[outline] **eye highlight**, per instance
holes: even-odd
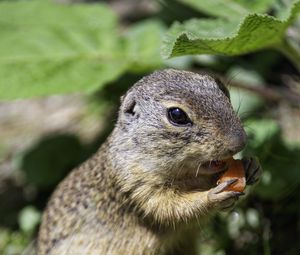
[[[182,126],[191,125],[192,123],[190,119],[186,113],[181,109],[177,107],[173,107],[168,109],[167,116],[171,124],[178,126]]]

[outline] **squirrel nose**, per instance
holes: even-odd
[[[233,155],[242,150],[245,146],[247,141],[247,137],[245,131],[243,130],[237,133],[236,133],[229,138],[230,144],[228,150],[228,152],[232,155]]]

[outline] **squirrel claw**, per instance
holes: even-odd
[[[215,194],[218,194],[224,191],[228,187],[237,181],[238,181],[238,178],[235,178],[228,180],[221,183],[216,186],[213,190]]]
[[[247,185],[251,185],[257,182],[259,179],[261,175],[262,169],[258,160],[256,157],[248,157],[250,158],[246,158],[242,159],[243,165],[245,170],[246,178],[246,183]]]
[[[219,208],[222,210],[224,209],[233,207],[235,203],[238,199],[241,196],[245,194],[246,193],[241,192],[231,191],[226,191],[225,189],[232,184],[238,180],[238,179],[235,178],[224,182],[219,184],[218,186],[212,189],[208,192],[208,200],[214,207]]]

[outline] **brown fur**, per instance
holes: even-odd
[[[49,202],[43,217],[38,240],[38,255],[87,254],[171,254],[181,251],[185,254],[193,254],[195,250],[193,234],[199,223],[203,222],[214,212],[234,204],[239,194],[223,191],[216,184],[217,174],[206,174],[201,164],[208,161],[227,158],[243,148],[246,139],[244,131],[239,120],[232,109],[226,88],[210,77],[188,72],[168,69],[154,73],[137,82],[122,99],[117,125],[111,135],[95,155],[74,171],[59,185]],[[192,126],[185,127],[172,125],[167,118],[167,108],[178,106],[187,113],[193,122]],[[249,171],[255,167],[251,166]]]

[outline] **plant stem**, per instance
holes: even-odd
[[[300,73],[300,48],[299,48],[295,45],[286,39],[284,39],[277,49],[283,53],[294,65],[298,70]]]
[[[279,87],[273,84],[268,83],[262,84],[257,83],[256,86],[250,85],[246,83],[236,80],[232,79],[228,84],[232,87],[248,91],[253,93],[261,97],[270,102],[276,103],[281,102],[285,102],[294,107],[300,108],[300,94],[293,91],[288,87],[290,87],[287,80],[285,86]],[[224,82],[228,80],[226,77],[214,72],[205,71],[195,68],[190,70],[200,74],[208,74],[219,79]]]

